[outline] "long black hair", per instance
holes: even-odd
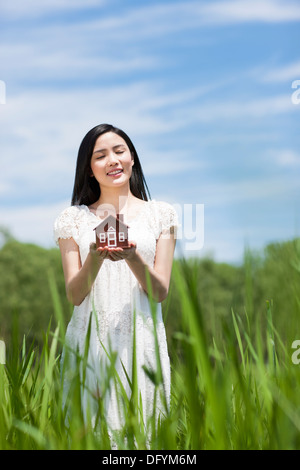
[[[94,149],[95,143],[99,136],[108,132],[112,132],[123,138],[129,149],[134,160],[134,164],[132,168],[132,174],[130,178],[130,189],[133,195],[140,199],[147,201],[150,196],[149,190],[146,183],[142,169],[137,152],[131,140],[124,131],[109,124],[100,124],[91,129],[84,137],[80,145],[78,153],[73,191],[71,205],[79,205],[83,204],[89,206],[98,200],[101,193],[101,189],[97,180],[91,176],[91,169],[90,165],[92,154]]]

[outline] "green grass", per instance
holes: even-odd
[[[243,312],[236,312],[232,308],[230,321],[215,320],[214,326],[208,329],[206,319],[210,312],[204,312],[199,298],[195,274],[188,263],[183,260],[174,264],[173,279],[179,300],[181,316],[179,325],[172,338],[178,347],[172,361],[172,384],[171,407],[159,421],[153,416],[149,418],[150,439],[142,424],[140,395],[136,384],[135,353],[133,348],[133,373],[128,379],[131,385],[131,397],[120,390],[120,402],[125,418],[124,428],[113,438],[119,449],[178,449],[182,450],[215,449],[300,449],[300,365],[293,364],[291,344],[293,339],[278,331],[273,320],[273,311],[276,307],[270,299],[265,301],[264,321],[248,312],[251,307],[251,284],[248,285],[248,303]],[[84,386],[84,373],[80,376],[78,370],[87,367],[87,355],[78,356],[69,402],[72,411],[70,423],[66,420],[66,409],[63,405],[60,358],[65,331],[64,317],[54,278],[50,272],[49,279],[55,316],[44,336],[42,349],[24,338],[19,344],[17,319],[13,323],[12,343],[6,345],[7,356],[5,365],[0,365],[0,449],[110,449],[110,445],[103,401],[98,399],[98,415],[95,423],[90,419],[84,419],[81,409],[82,393]],[[162,379],[158,346],[156,352],[157,371],[146,370],[159,392]],[[119,382],[114,367],[115,356],[112,351],[107,351],[111,360],[107,372],[107,385],[111,379]],[[294,304],[299,306],[293,315],[300,315],[298,296]],[[105,395],[105,386],[101,396]]]

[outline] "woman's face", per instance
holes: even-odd
[[[118,187],[126,183],[128,183],[132,172],[132,167],[134,163],[131,153],[124,139],[118,135],[112,132],[108,132],[101,135],[96,141],[91,159],[91,170],[93,175],[99,183],[101,188],[108,187]]]

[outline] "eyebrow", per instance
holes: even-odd
[[[99,149],[93,152],[93,154],[103,152],[107,150],[106,148],[102,148],[104,149]],[[113,148],[113,150],[115,150],[120,147],[124,147],[125,149],[125,145],[123,144],[117,144],[119,145],[115,145]]]

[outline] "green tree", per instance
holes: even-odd
[[[66,299],[64,281],[61,263],[60,253],[58,249],[47,249],[31,244],[22,243],[10,238],[3,246],[0,252],[0,336],[6,340],[9,340],[13,323],[13,318],[17,318],[20,335],[24,335],[28,338],[35,338],[38,342],[42,339],[51,319],[54,315],[53,303],[49,286],[49,274],[51,270],[55,277],[58,290],[66,317],[70,314],[70,306]]]

